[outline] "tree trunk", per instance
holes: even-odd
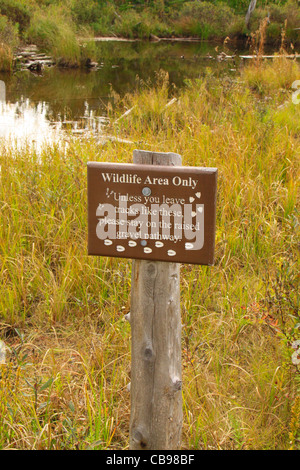
[[[248,29],[248,27],[251,15],[253,12],[256,6],[257,0],[251,0],[247,13],[245,19],[245,24]]]

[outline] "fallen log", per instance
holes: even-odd
[[[239,57],[242,59],[270,59],[283,58],[294,59],[298,59],[300,58],[300,54],[292,54],[288,55],[240,55]]]

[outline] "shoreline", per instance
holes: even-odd
[[[249,40],[250,36],[246,35],[237,35],[230,37],[217,37],[210,39],[204,39],[199,37],[193,36],[160,37],[153,34],[151,34],[149,38],[130,38],[114,36],[98,36],[83,38],[85,37],[80,37],[77,39],[81,42],[87,41],[98,42],[165,42],[175,42],[198,43],[223,44],[228,38],[230,43],[235,45],[238,44],[242,44],[245,46]],[[265,40],[264,45],[270,47],[280,47],[281,37],[276,37],[278,38],[272,40],[268,39]],[[296,47],[300,47],[300,37],[298,41],[294,41],[293,46]]]
[[[284,45],[289,55],[300,46],[299,26],[300,18],[300,9],[291,4],[291,0],[285,5],[266,8],[262,5],[254,10],[250,23],[245,21],[245,11],[238,6],[232,7],[222,2],[179,2],[174,11],[170,10],[168,5],[162,2],[160,7],[143,2],[135,6],[126,0],[123,7],[112,2],[113,6],[108,8],[109,2],[101,5],[95,0],[88,0],[79,5],[65,5],[59,0],[50,12],[39,6],[37,1],[33,0],[32,6],[27,8],[19,6],[14,14],[10,9],[0,7],[1,24],[0,29],[0,71],[12,71],[14,67],[13,60],[16,50],[20,51],[30,43],[35,44],[45,52],[66,67],[85,66],[85,61],[93,62],[95,46],[91,43],[107,42],[126,43],[139,43],[143,41],[170,43],[209,43],[222,46],[247,49],[250,42],[257,50],[262,42],[268,47],[279,50]],[[89,42],[84,50],[81,46],[84,42]]]
[[[203,40],[203,39],[195,37],[158,37],[156,36],[148,39],[132,38],[134,39],[122,37],[106,36],[101,37],[97,36],[89,38],[83,38],[81,39],[86,41],[89,40],[97,42],[108,42],[112,41],[119,42],[148,42],[146,41],[153,42],[167,41],[188,42],[215,42],[213,41]]]

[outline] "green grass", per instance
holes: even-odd
[[[29,27],[26,33],[26,37],[27,41],[33,42],[41,49],[51,54],[53,58],[57,61],[58,65],[72,67],[77,67],[86,62],[86,58],[93,59],[95,52],[95,44],[88,40],[83,40],[79,41],[78,33],[74,24],[68,14],[63,7],[55,7],[45,11],[38,11],[34,14]],[[87,29],[81,28],[80,34],[85,37],[91,36]]]
[[[300,106],[291,103],[293,81],[300,78],[300,67],[296,63],[276,60],[268,65],[255,64],[243,69],[233,79],[226,75],[220,78],[211,73],[198,80],[188,82],[182,91],[171,90],[166,73],[159,73],[155,84],[140,84],[140,92],[125,96],[110,113],[111,123],[109,133],[133,141],[134,145],[109,142],[100,148],[96,141],[73,141],[64,154],[57,148],[46,148],[39,157],[29,150],[19,151],[3,147],[0,156],[1,173],[0,186],[1,223],[0,228],[0,338],[10,348],[7,365],[0,365],[0,449],[128,449],[130,398],[126,387],[130,380],[130,327],[123,317],[130,309],[130,260],[87,256],[86,162],[92,161],[131,162],[133,149],[177,152],[183,156],[183,166],[216,166],[219,172],[217,212],[216,261],[213,267],[181,265],[182,349],[184,415],[182,448],[187,449],[299,449],[299,366],[292,363],[292,342],[299,339],[299,130]],[[116,118],[133,106],[133,111],[117,123]],[[166,106],[174,95],[178,100]]]
[[[10,47],[7,46],[3,44],[0,44],[0,72],[11,72],[13,68],[13,53]]]
[[[129,38],[149,39],[152,35],[160,37],[192,36],[201,39],[223,41],[229,36],[232,41],[241,40],[245,44],[264,19],[268,18],[268,25],[265,39],[267,43],[278,46],[281,40],[282,30],[285,29],[286,47],[293,43],[293,47],[299,44],[299,36],[300,12],[295,0],[273,2],[269,1],[259,2],[252,16],[249,28],[245,27],[245,17],[249,1],[208,1],[162,0],[131,2],[127,1],[99,2],[95,0],[69,0],[65,2],[58,0],[0,0],[0,45],[1,41],[1,23],[3,19],[13,25],[20,42],[34,42],[56,58],[63,65],[76,66],[82,62],[81,55],[82,51],[78,42],[78,37],[104,36],[119,36]]]
[[[19,39],[18,36],[18,27],[11,22],[6,16],[0,14],[0,72],[10,72],[13,68],[13,61],[14,57],[13,54],[18,44]]]

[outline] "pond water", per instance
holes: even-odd
[[[220,53],[223,47],[201,42],[167,41],[154,42],[96,41],[98,66],[95,70],[64,69],[56,67],[45,68],[40,74],[28,71],[19,71],[13,74],[0,74],[0,139],[10,139],[19,144],[25,140],[39,146],[45,141],[51,142],[60,138],[62,130],[66,127],[79,134],[85,132],[102,133],[106,122],[107,106],[109,102],[113,105],[113,94],[116,93],[122,97],[125,93],[134,91],[138,85],[137,77],[143,81],[155,79],[155,74],[160,70],[168,71],[170,83],[180,88],[186,79],[200,77],[208,67],[218,73],[234,73],[237,66],[236,60],[222,60]],[[234,55],[237,51],[226,49],[227,55]]]

